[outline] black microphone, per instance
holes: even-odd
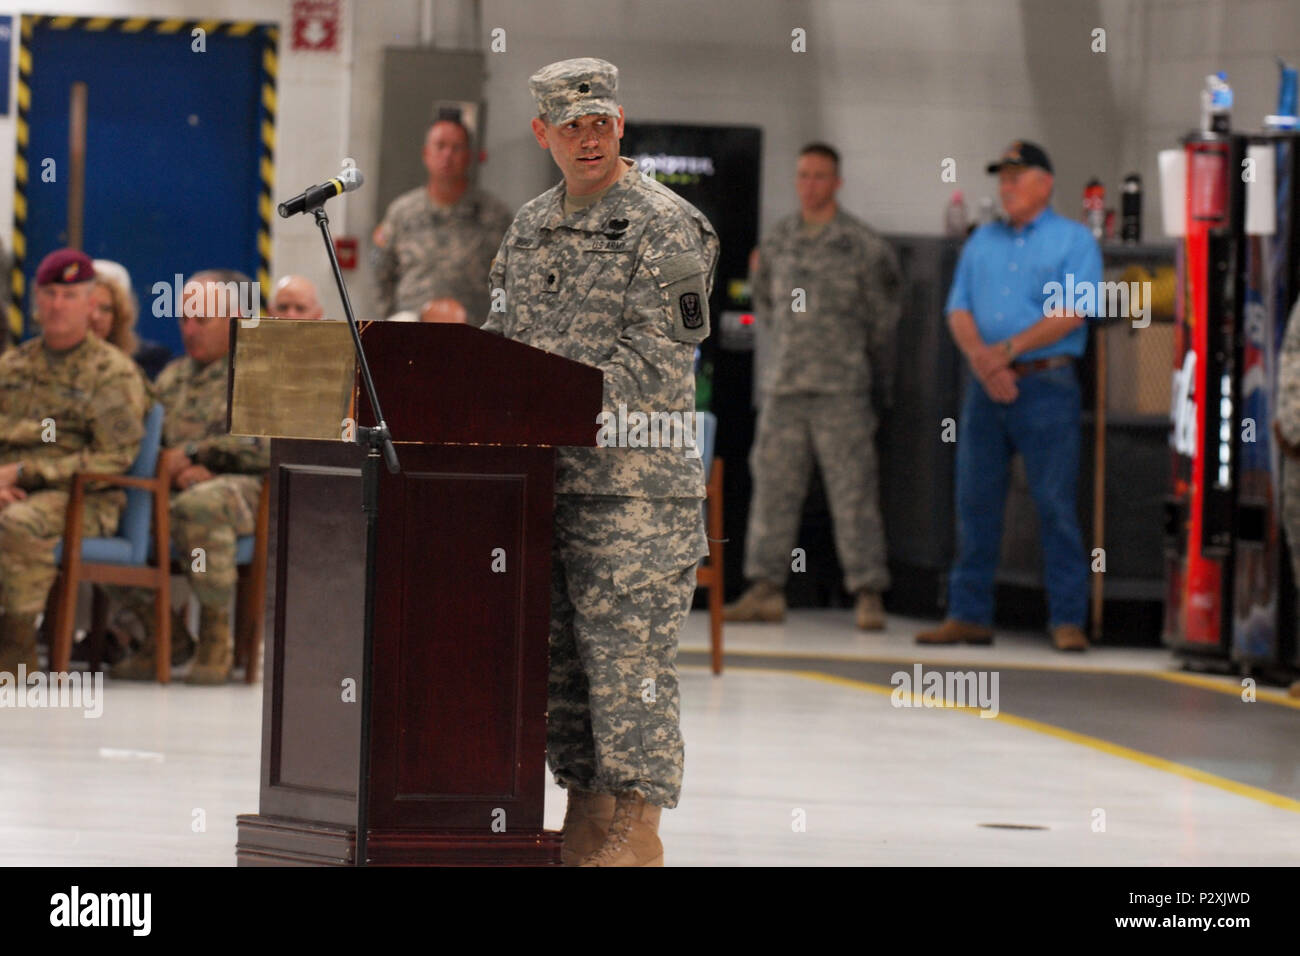
[[[322,204],[327,200],[342,193],[355,190],[363,184],[364,178],[360,170],[354,166],[347,166],[342,170],[337,178],[333,178],[322,184],[310,187],[299,195],[279,204],[278,209],[279,215],[284,218],[310,210]]]

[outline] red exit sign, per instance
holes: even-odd
[[[341,269],[349,270],[357,268],[358,250],[358,242],[355,236],[343,236],[334,238],[335,251]]]

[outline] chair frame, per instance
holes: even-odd
[[[156,676],[159,683],[169,683],[171,654],[169,489],[167,476],[157,473],[151,478],[95,473],[79,473],[74,476],[66,514],[61,568],[56,584],[55,616],[51,639],[50,670],[57,672],[67,671],[69,667],[79,585],[82,581],[148,588],[155,591],[156,634],[155,639]],[[87,562],[82,559],[83,520],[86,486],[91,482],[143,489],[152,495],[152,520],[155,559],[153,564],[133,565]]]
[[[716,456],[711,464],[709,480],[706,485],[707,529],[709,554],[707,565],[703,564],[697,567],[696,580],[697,585],[708,589],[710,620],[711,666],[713,675],[721,675],[723,668],[723,591],[725,583],[724,563],[723,512],[723,460]]]

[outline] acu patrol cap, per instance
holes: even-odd
[[[529,87],[537,103],[540,115],[551,125],[560,125],[587,114],[618,115],[617,89],[618,68],[606,61],[594,58],[577,58],[556,62],[544,67],[529,78]]]
[[[92,260],[83,252],[69,248],[62,248],[49,253],[41,262],[36,271],[35,282],[37,286],[53,284],[73,284],[91,281],[96,277]]]
[[[1038,145],[1028,141],[1016,140],[1009,145],[998,160],[988,164],[987,171],[990,175],[998,172],[1005,166],[1038,167],[1051,174],[1053,170],[1051,163],[1045,151]]]

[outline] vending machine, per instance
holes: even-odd
[[[630,122],[625,127],[621,153],[636,162],[641,171],[681,195],[708,217],[720,239],[720,253],[710,304],[712,331],[696,355],[697,407],[714,412],[719,422],[715,454],[727,462],[724,472],[725,590],[730,597],[743,589],[743,551],[746,517],[751,488],[746,460],[757,418],[753,406],[753,335],[748,278],[749,254],[758,243],[762,146],[762,131],[758,127]]]
[[[1288,313],[1297,293],[1297,133],[1276,131],[1247,134],[1197,131],[1184,138],[1181,157],[1161,155],[1165,189],[1182,187],[1176,328],[1170,416],[1171,489],[1166,502],[1165,542],[1166,564],[1165,642],[1185,658],[1251,670],[1283,667],[1293,653],[1295,600],[1281,524],[1279,453],[1272,434],[1277,382],[1277,359]]]

